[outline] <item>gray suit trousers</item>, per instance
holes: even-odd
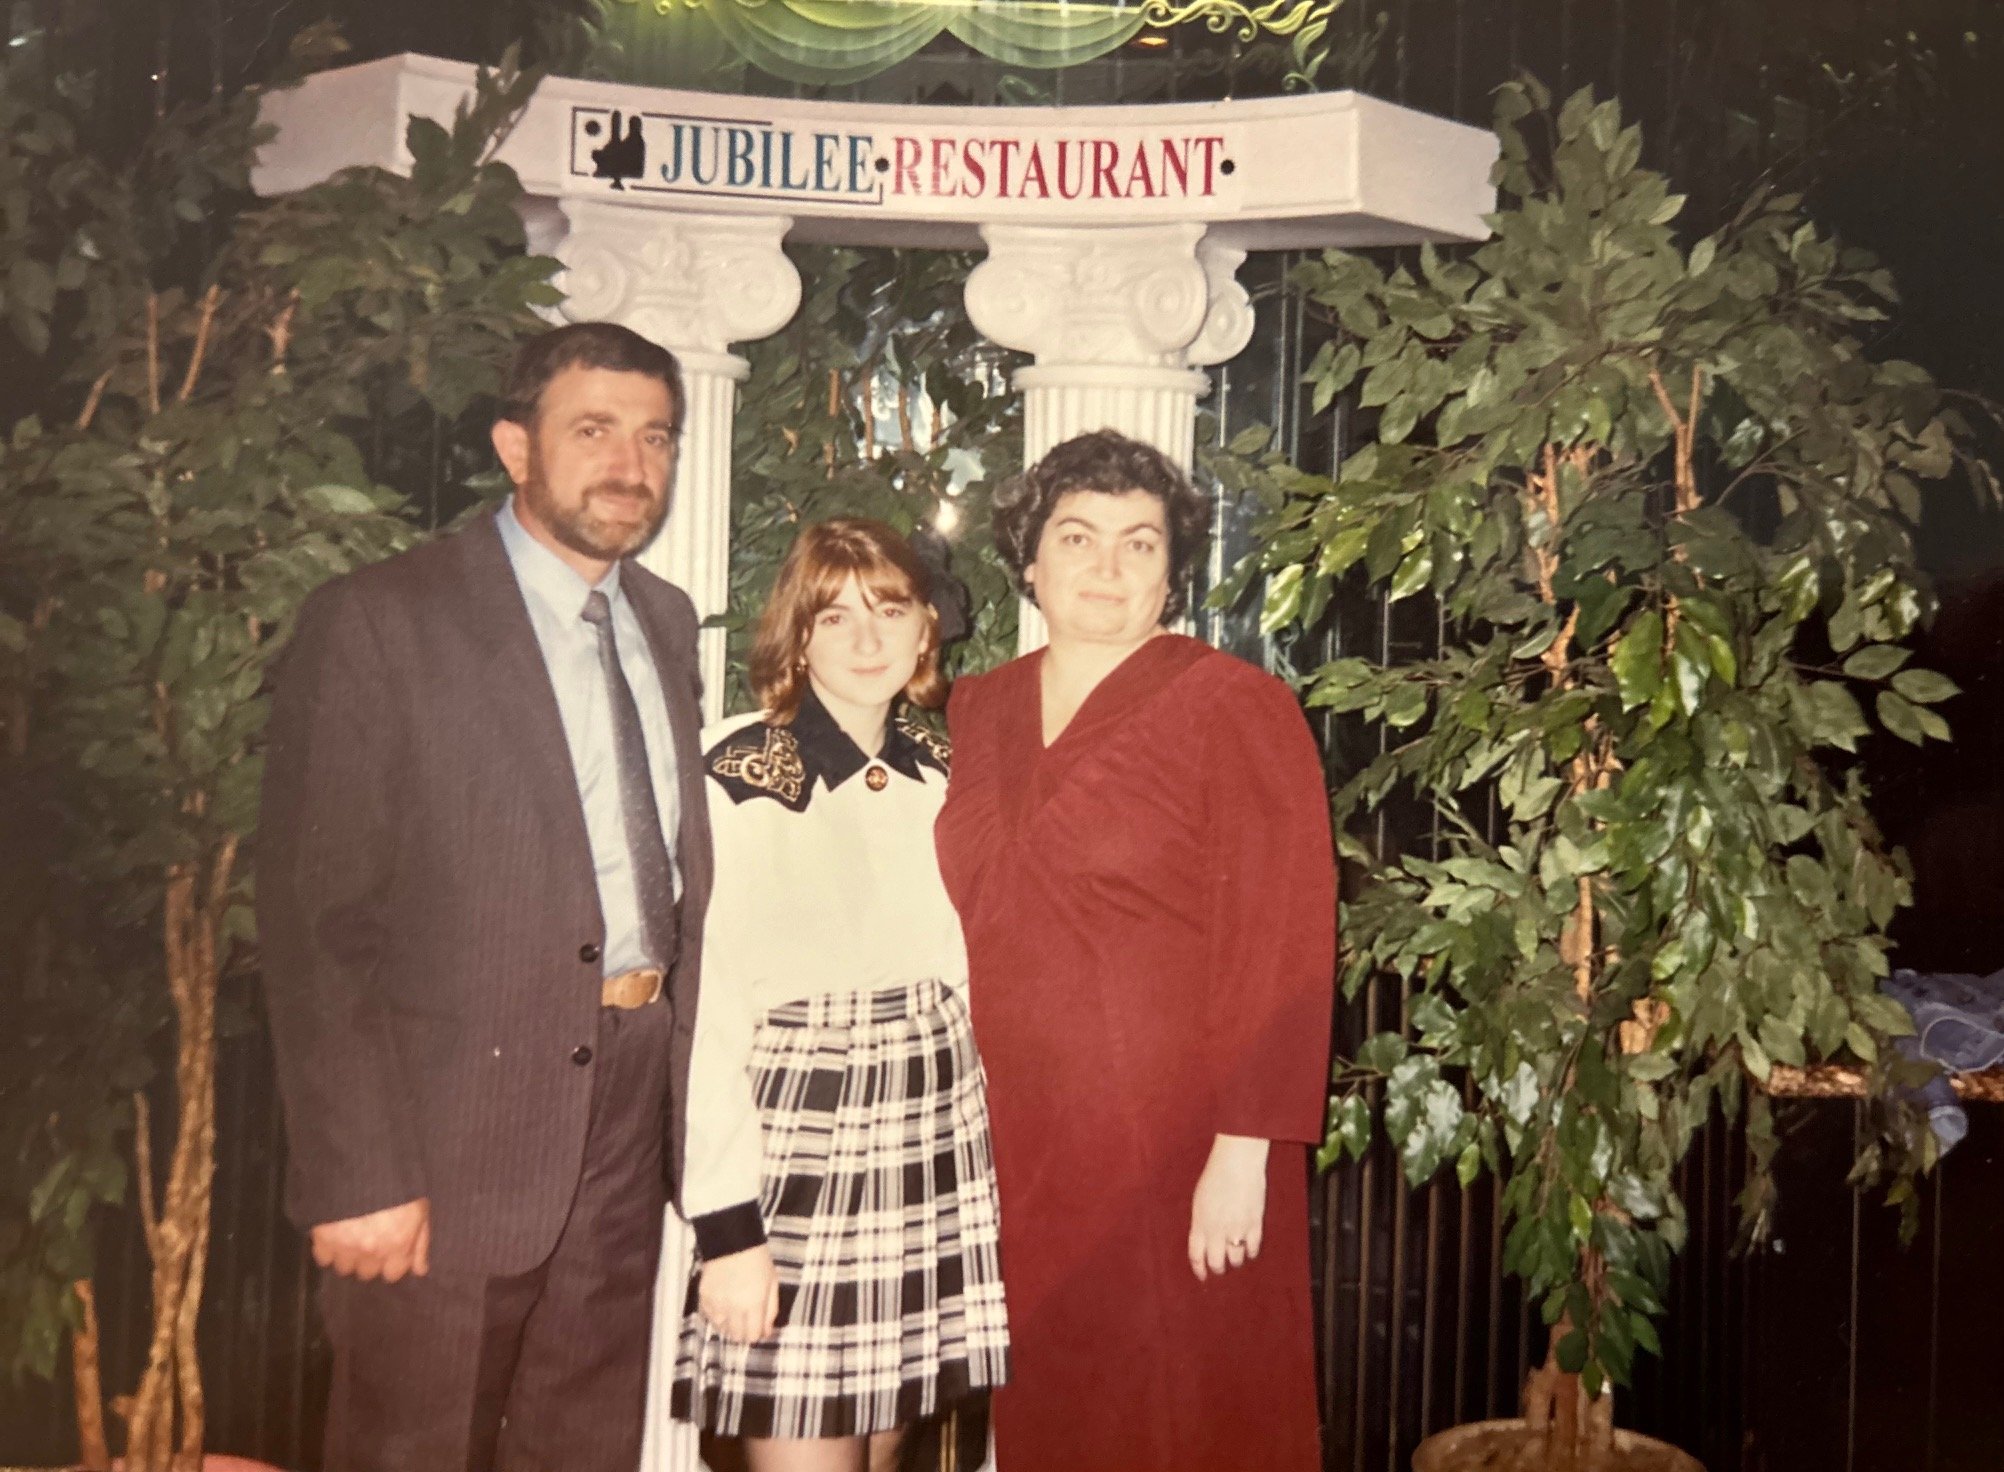
[[[530,1271],[509,1277],[460,1272],[434,1258],[430,1275],[390,1284],[323,1275],[323,1310],[335,1357],[326,1446],[326,1472],[633,1472],[640,1455],[653,1291],[665,1196],[662,1180],[663,1117],[670,1016],[659,1000],[635,1011],[602,1010],[597,1039],[577,1066],[594,1069],[590,1122],[579,1186],[553,1253]]]

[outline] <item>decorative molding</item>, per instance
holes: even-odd
[[[1185,350],[1184,360],[1193,366],[1222,363],[1236,356],[1249,342],[1256,322],[1248,293],[1236,278],[1236,272],[1245,259],[1246,251],[1207,238],[1197,246],[1197,257],[1204,271],[1208,295],[1208,309],[1198,335]]]
[[[1200,22],[1214,34],[1237,28],[1236,39],[1249,42],[1261,33],[1290,37],[1313,20],[1326,21],[1342,0],[1208,0],[1146,0],[1142,7],[1142,24],[1153,29]],[[613,0],[619,5],[636,8],[643,6],[663,17],[678,11],[701,11],[720,0]],[[984,0],[921,0],[933,11],[948,12],[977,9]],[[1121,11],[1124,7],[1113,0],[1086,0],[1072,7],[1083,15]],[[734,0],[741,8],[758,9],[769,0]]]
[[[798,271],[781,247],[790,222],[787,218],[656,211],[574,197],[560,202],[570,230],[555,249],[565,268],[559,283],[566,295],[565,315],[572,320],[616,320],[679,353],[725,353],[731,343],[767,337],[791,320],[800,303],[802,286]]]
[[[972,322],[984,335],[1004,345],[1033,353],[1040,365],[1185,367],[1185,351],[1202,333],[1210,310],[1212,284],[1197,251],[1206,229],[1196,222],[1099,228],[989,225],[982,230],[989,254],[969,275],[965,301]]]
[[[1342,0],[1265,0],[1251,5],[1240,0],[1146,0],[1142,7],[1144,26],[1158,29],[1199,22],[1212,32],[1221,34],[1237,26],[1235,39],[1249,43],[1262,32],[1278,36],[1293,36],[1315,21],[1325,24]]]

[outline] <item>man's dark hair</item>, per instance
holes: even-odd
[[[521,345],[505,380],[498,418],[529,426],[534,422],[546,386],[566,368],[579,367],[643,374],[661,381],[670,393],[674,426],[679,433],[686,410],[681,368],[673,353],[623,326],[607,322],[584,322],[557,327]]]
[[[1161,501],[1168,534],[1169,588],[1162,618],[1165,625],[1180,617],[1189,605],[1191,572],[1207,541],[1211,518],[1211,501],[1192,486],[1187,476],[1156,448],[1108,429],[1078,435],[1050,449],[1036,464],[997,489],[992,507],[996,546],[1020,594],[1035,602],[1034,587],[1024,579],[1025,570],[1035,561],[1044,526],[1061,498],[1075,492],[1146,493]]]

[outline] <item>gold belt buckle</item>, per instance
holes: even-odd
[[[606,978],[602,984],[602,1006],[628,1010],[648,1005],[661,996],[666,973],[660,968],[639,968]]]

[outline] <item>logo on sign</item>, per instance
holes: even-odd
[[[1126,128],[1114,133],[1033,136],[964,128],[926,131],[819,129],[787,123],[593,107],[575,107],[568,172],[575,186],[596,182],[617,191],[724,196],[785,202],[810,197],[821,203],[880,206],[891,200],[1047,201],[1197,199],[1214,198],[1236,169],[1221,135]]]

